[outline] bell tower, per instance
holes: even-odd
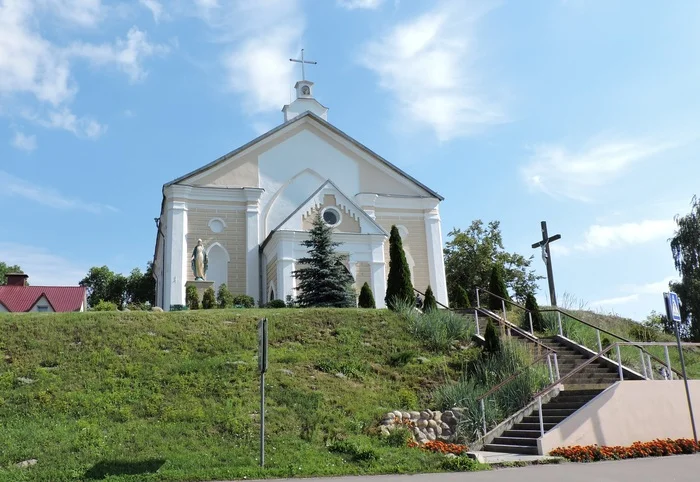
[[[290,59],[290,61],[300,63],[302,70],[302,80],[296,82],[294,87],[296,92],[296,99],[291,103],[283,107],[282,111],[284,114],[284,121],[286,122],[308,111],[312,112],[327,121],[327,116],[328,108],[319,103],[313,96],[313,92],[314,82],[305,79],[305,64],[318,64],[314,61],[309,61],[304,59],[304,50],[302,49],[300,59]]]

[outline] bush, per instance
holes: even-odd
[[[214,290],[212,287],[208,287],[203,294],[202,303],[202,309],[210,309],[215,308],[216,304],[216,295]]]
[[[386,438],[385,441],[389,446],[394,447],[404,447],[408,446],[409,442],[413,441],[413,435],[411,431],[407,428],[402,426],[397,426],[392,430]]]
[[[407,321],[409,329],[415,337],[422,341],[429,350],[442,351],[449,349],[454,342],[469,340],[473,333],[473,325],[469,323],[466,318],[448,310],[432,310],[422,314],[414,308],[413,303],[402,300],[394,304],[395,308],[402,318]]]
[[[423,302],[423,311],[426,312],[437,310],[437,303],[434,294],[429,284],[425,292],[425,298]]]
[[[265,307],[268,308],[274,308],[278,309],[287,307],[284,301],[279,299],[275,299],[268,302]]]
[[[490,465],[486,464],[480,464],[477,460],[470,458],[465,455],[461,455],[453,458],[445,458],[442,463],[442,468],[448,471],[463,472],[487,470],[490,470]]]
[[[222,283],[219,287],[217,291],[217,303],[218,307],[224,309],[233,307],[234,302],[234,298],[232,294],[225,283]]]
[[[402,351],[389,355],[388,360],[388,364],[393,367],[397,367],[404,366],[412,360],[417,355],[411,351]]]
[[[237,308],[252,308],[256,305],[253,297],[243,294],[237,294],[233,296],[233,306]]]
[[[398,402],[398,406],[408,410],[416,410],[418,407],[418,398],[414,391],[406,388],[400,388],[397,393]]]
[[[375,450],[371,448],[367,442],[356,440],[344,440],[340,441],[333,441],[329,447],[329,451],[349,455],[353,461],[360,462],[369,462],[378,459],[378,456]]]
[[[504,280],[503,266],[496,264],[492,267],[488,291],[494,294],[488,296],[488,306],[490,310],[502,309],[502,301],[499,297],[503,298],[506,300],[510,300],[510,298]]]
[[[466,290],[460,286],[457,289],[457,298],[455,302],[456,307],[464,309],[471,307],[471,302],[468,294]]]
[[[186,287],[186,301],[187,305],[190,310],[195,310],[199,309],[199,297],[197,289],[194,285],[191,285]]]
[[[390,259],[385,302],[390,309],[395,310],[397,302],[405,301],[413,303],[414,299],[413,287],[411,282],[410,271],[402,244],[402,240],[397,228],[394,224],[391,229],[389,243]]]
[[[368,283],[366,282],[362,285],[359,297],[358,304],[360,308],[370,308],[374,309],[376,306],[372,291]]]
[[[489,320],[486,327],[484,336],[485,340],[484,347],[484,352],[487,354],[494,354],[499,352],[501,348],[500,338],[496,329],[492,321],[493,320]]]
[[[661,332],[654,328],[637,323],[634,323],[630,328],[629,335],[634,341],[647,342],[654,342],[659,341]]]
[[[112,302],[103,300],[100,300],[93,308],[94,311],[117,311],[118,309],[116,304]]]
[[[543,332],[545,329],[545,323],[543,319],[542,314],[539,310],[539,306],[533,293],[529,291],[526,296],[525,304],[525,308],[531,312],[532,320],[532,327],[535,332]],[[523,313],[522,327],[528,331],[530,330],[530,318],[527,312]]]
[[[184,311],[188,310],[188,309],[187,305],[177,304],[174,304],[170,305],[170,311]]]

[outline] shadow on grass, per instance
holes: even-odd
[[[85,478],[95,480],[103,479],[112,475],[137,475],[157,472],[166,461],[163,459],[150,459],[142,461],[125,461],[121,460],[109,461],[101,461],[96,464],[85,473]]]

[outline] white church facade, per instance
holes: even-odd
[[[231,292],[250,295],[260,304],[296,296],[294,272],[296,260],[308,254],[300,242],[307,239],[312,217],[318,212],[333,231],[334,240],[342,243],[336,250],[346,256],[346,266],[354,279],[357,293],[364,282],[370,283],[378,307],[383,307],[389,266],[389,230],[395,224],[401,235],[415,289],[422,291],[431,286],[439,302],[447,305],[447,298],[439,207],[442,197],[328,122],[327,109],[313,97],[313,82],[304,80],[296,83],[296,100],[283,108],[284,123],[205,166],[164,185],[154,259],[154,274],[156,278],[156,305],[168,311],[172,305],[185,305],[185,283],[195,280],[191,265],[193,250],[201,238],[208,260],[206,280],[214,282],[214,289],[225,282]]]

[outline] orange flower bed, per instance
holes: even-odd
[[[412,441],[407,445],[410,447],[419,447],[423,449],[439,453],[446,454],[450,453],[456,455],[460,455],[469,451],[469,447],[465,445],[455,444],[439,441],[427,441],[421,447],[416,441]]]
[[[650,442],[635,442],[630,447],[614,446],[600,446],[596,445],[584,446],[575,446],[558,448],[550,452],[550,455],[563,457],[574,462],[586,462],[606,460],[615,460],[655,456],[662,456],[682,454],[691,454],[696,451],[700,451],[700,444],[696,444],[692,439],[679,439],[675,440],[669,439],[658,439]]]

